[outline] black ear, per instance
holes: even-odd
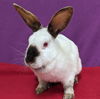
[[[14,3],[13,5],[17,11],[23,19],[25,22],[34,32],[38,30],[39,28],[40,30],[41,25],[38,19],[35,15],[30,12],[26,10],[20,6]]]
[[[48,26],[48,30],[51,35],[55,38],[58,34],[60,32],[67,26],[72,16],[73,12],[73,8],[71,7],[66,7],[62,9],[57,12],[52,18]]]

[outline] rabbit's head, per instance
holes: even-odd
[[[66,27],[70,20],[72,15],[73,11],[72,7],[67,7],[63,8],[56,13],[51,19],[49,25],[47,27],[43,27],[36,16],[30,12],[26,10],[20,6],[14,3],[15,4],[13,4],[16,9],[27,25],[32,29],[33,33],[29,38],[28,41],[29,42],[28,46],[26,50],[25,59],[26,64],[30,66],[35,69],[36,69],[46,66],[48,64],[49,64],[56,58],[60,51],[58,44],[56,39],[59,32],[60,32]]]

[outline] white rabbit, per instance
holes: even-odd
[[[48,26],[49,27],[43,27],[40,23],[38,19],[35,15],[30,12],[26,10],[20,6],[14,3],[14,6],[25,22],[33,31],[34,33],[30,36],[28,40],[29,42],[28,46],[26,50],[25,58],[25,62],[33,71],[36,76],[37,76],[39,83],[36,89],[36,93],[38,94],[41,93],[48,88],[48,83],[51,82],[59,82],[63,84],[64,90],[64,95],[63,99],[69,99],[73,98],[74,94],[73,86],[76,78],[75,77],[80,73],[82,68],[81,59],[80,60],[78,49],[74,42],[69,39],[63,35],[59,33],[66,27],[70,20],[72,16],[73,12],[73,8],[68,6],[68,7],[63,8],[56,13],[52,18]]]

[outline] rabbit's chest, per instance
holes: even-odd
[[[60,82],[64,80],[66,78],[67,79],[70,75],[69,71],[68,73],[67,70],[65,68],[61,68],[57,67],[58,68],[55,68],[51,70],[46,70],[45,72],[37,73],[40,78],[45,81],[50,82]]]
[[[63,74],[59,74],[57,73],[52,71],[52,73],[48,72],[50,73],[46,73],[39,75],[41,79],[42,79],[49,82],[57,82],[61,81],[62,78],[60,76]]]

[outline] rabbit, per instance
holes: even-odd
[[[28,45],[26,49],[25,56],[24,60],[26,65],[33,71],[37,78],[39,83],[36,89],[36,93],[39,94],[46,90],[49,86],[48,82],[49,83],[54,83],[58,82],[62,84],[64,89],[64,92],[63,99],[72,99],[74,96],[74,91],[73,87],[76,79],[77,82],[77,75],[81,72],[82,68],[82,65],[81,60],[79,54],[78,48],[73,41],[66,37],[62,34],[60,34],[61,31],[65,29],[65,28],[68,24],[72,16],[73,12],[73,8],[70,6],[65,7],[61,9],[57,12],[55,14],[51,19],[47,27],[43,27],[40,22],[36,15],[27,10],[15,3],[13,3],[13,5],[16,10],[20,15],[27,25],[32,29],[33,33],[34,34],[30,35],[28,41]]]

